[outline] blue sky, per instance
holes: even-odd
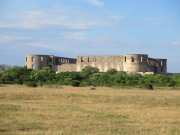
[[[156,58],[166,58],[168,61],[168,72],[180,72],[180,4],[180,0],[0,0],[0,64],[16,65],[21,66],[25,66],[25,54],[38,54],[51,55],[76,58],[77,55],[112,55],[135,54],[148,54],[149,57]]]

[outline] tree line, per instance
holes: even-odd
[[[42,70],[38,71],[31,69],[27,69],[27,67],[14,66],[10,68],[8,68],[0,73],[0,84],[23,84],[29,86],[33,85],[37,86],[50,85],[48,86],[57,85],[68,85],[84,87],[85,86],[98,86],[117,87],[128,86],[143,87],[146,85],[150,84],[156,86],[170,86],[168,87],[180,86],[180,75],[176,75],[168,76],[160,74],[155,75],[151,74],[148,74],[142,75],[138,73],[128,73],[124,71],[118,71],[115,69],[110,69],[106,72],[104,73],[100,73],[98,68],[89,66],[86,66],[83,71],[79,73],[71,72],[61,72],[56,74],[55,71],[52,70],[48,67],[46,67]]]

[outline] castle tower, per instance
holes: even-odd
[[[129,72],[147,72],[148,60],[148,55],[144,54],[127,54],[123,55],[123,70]]]
[[[47,55],[26,55],[26,64],[27,68],[31,68],[36,70],[40,70],[44,68],[45,67],[52,67],[50,65],[52,62],[53,61],[51,57],[51,59],[48,58],[51,56]]]

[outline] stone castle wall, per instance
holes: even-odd
[[[84,67],[87,66],[97,67],[98,68],[100,72],[106,72],[108,69],[113,68],[119,71],[134,72],[143,72],[141,73],[150,72],[154,72],[155,74],[160,73],[167,73],[167,59],[158,59],[148,58],[148,55],[144,54],[124,54],[126,55],[112,56],[77,56],[77,59],[61,57],[57,57],[52,55],[26,55],[26,64],[27,68],[32,68],[36,70],[40,70],[44,68],[45,67],[49,67],[53,70],[57,72],[61,72],[70,71],[79,72],[83,71]]]
[[[77,72],[81,72],[84,68],[85,66],[89,66],[96,67],[98,68],[100,72],[106,72],[108,69],[113,68],[117,69],[118,71],[123,70],[122,60],[122,56],[77,56]]]

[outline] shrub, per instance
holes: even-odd
[[[27,85],[25,86],[30,87],[37,87],[37,84],[34,82],[29,82],[25,84]]]
[[[71,83],[72,86],[79,87],[80,83],[81,82],[77,80],[73,80]]]
[[[152,84],[147,84],[146,86],[145,84],[145,89],[152,90],[153,90],[153,88]]]
[[[38,86],[41,86],[42,87],[44,83],[43,82],[39,80],[38,82]]]
[[[176,85],[176,82],[172,80],[168,83],[169,88],[170,87],[172,87]]]
[[[88,86],[88,82],[80,82],[79,87],[83,87]]]
[[[21,84],[22,86],[23,82],[23,80],[24,79],[21,78],[17,79],[17,84]]]

